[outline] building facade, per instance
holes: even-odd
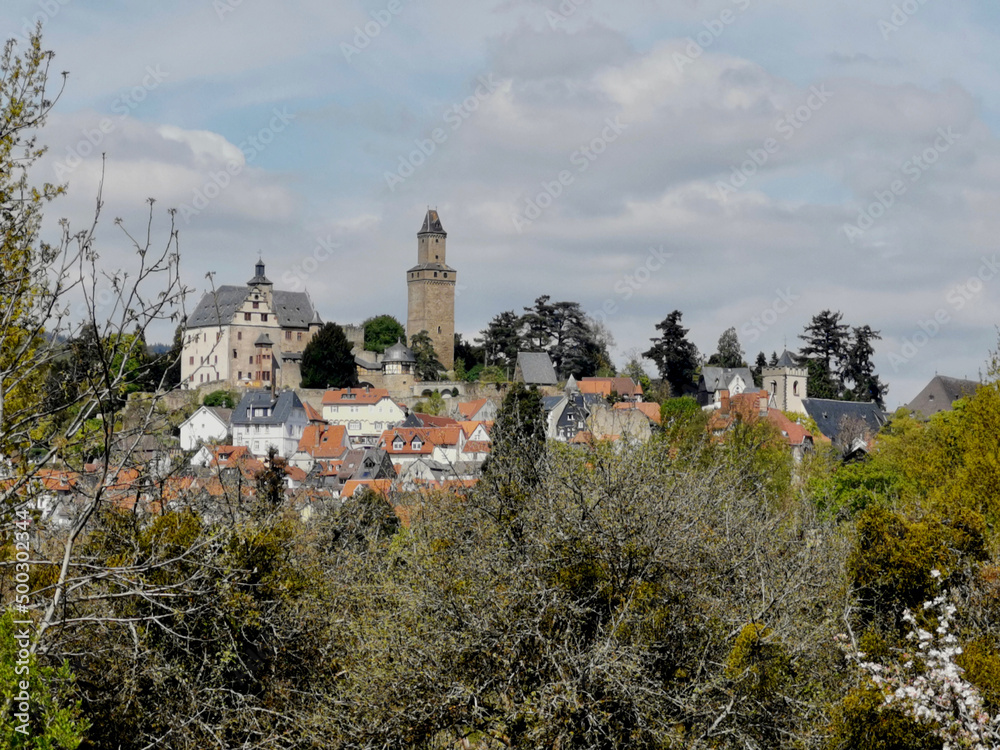
[[[761,374],[763,385],[773,396],[776,408],[782,411],[806,414],[806,410],[803,402],[808,396],[807,392],[808,372],[807,368],[797,363],[794,356],[786,350],[778,361],[776,365],[762,368]]]
[[[294,388],[299,386],[299,364],[304,348],[323,324],[307,293],[276,290],[266,276],[264,263],[260,261],[256,264],[254,277],[244,287],[224,286],[206,293],[186,322],[181,367],[182,386],[191,388],[217,381],[221,385],[266,388],[272,385]]]
[[[412,344],[412,337],[422,331],[428,332],[438,358],[446,370],[452,370],[454,365],[455,299],[457,272],[447,264],[446,253],[447,234],[444,230],[437,211],[428,209],[422,229],[418,233],[418,264],[407,271],[408,305],[407,334]]]

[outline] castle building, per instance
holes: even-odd
[[[807,398],[807,391],[808,371],[806,367],[798,364],[792,354],[785,350],[776,365],[762,368],[761,374],[763,386],[773,397],[776,408],[782,411],[807,414],[803,400]]]
[[[418,264],[407,271],[408,302],[407,335],[412,343],[412,337],[422,331],[428,332],[438,358],[447,371],[454,368],[455,298],[457,272],[446,263],[446,234],[436,210],[428,209],[422,228],[418,233]]]
[[[300,362],[304,348],[323,324],[307,293],[274,290],[272,282],[266,277],[264,263],[260,261],[256,264],[254,277],[244,286],[224,286],[205,294],[197,307],[186,321],[181,366],[182,386],[192,388],[211,382],[232,386],[298,388],[300,380]]]

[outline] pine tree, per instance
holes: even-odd
[[[651,339],[653,347],[641,355],[656,362],[661,377],[670,385],[673,396],[680,396],[693,385],[694,375],[698,366],[698,351],[694,344],[685,339],[689,329],[681,327],[682,312],[675,310],[654,327],[662,333],[659,337]]]
[[[846,353],[846,360],[844,368],[844,380],[851,382],[851,388],[844,393],[847,400],[873,401],[884,409],[884,398],[888,389],[874,372],[874,365],[871,359],[874,352],[871,342],[875,340],[881,340],[880,332],[872,330],[870,326],[853,327],[851,340]]]
[[[766,356],[763,351],[758,353],[753,371],[755,384],[759,389],[763,384],[762,372],[764,368],[768,366],[768,362]]]
[[[481,331],[481,337],[475,340],[481,344],[486,365],[497,365],[505,370],[514,368],[521,345],[520,332],[520,318],[512,311],[505,311],[494,317],[485,330]]]
[[[800,354],[807,360],[806,365],[808,372],[808,392],[812,397],[838,399],[843,395],[844,386],[842,374],[847,355],[849,325],[841,323],[842,313],[824,310],[813,318],[799,337],[807,343],[800,348]]]

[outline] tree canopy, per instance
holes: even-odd
[[[306,346],[303,352],[301,366],[301,383],[303,388],[344,388],[358,385],[357,367],[351,352],[352,348],[341,326],[334,323],[327,323],[314,336]]]
[[[393,316],[386,314],[369,318],[363,323],[364,333],[364,350],[380,353],[384,353],[385,349],[395,344],[400,340],[406,341],[406,334],[404,326]]]
[[[410,347],[416,361],[415,368],[417,376],[422,381],[435,381],[440,380],[445,371],[444,367],[440,361],[434,348],[432,339],[425,329],[411,336]]]
[[[654,327],[661,332],[660,336],[651,339],[653,346],[641,355],[656,362],[662,380],[669,383],[673,396],[682,396],[693,387],[695,373],[699,364],[699,356],[697,348],[686,337],[688,330],[681,325],[682,312],[675,310]]]

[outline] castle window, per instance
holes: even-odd
[[[798,396],[799,394],[798,381],[793,381],[793,395]]]
[[[438,277],[438,272],[434,272],[434,276],[435,278]]]
[[[777,391],[777,385],[776,381],[771,381],[771,395],[775,395]]]
[[[448,278],[448,273],[446,272],[444,272],[444,278]]]
[[[235,349],[233,349],[233,353],[232,355],[233,359],[236,359],[238,356],[238,351]]]
[[[261,316],[261,322],[267,322],[268,320],[268,314],[266,313],[262,313]]]
[[[259,302],[254,301],[252,304],[253,309],[259,309]]]
[[[262,374],[262,380],[265,381],[269,381],[270,379],[270,372],[265,370]]]
[[[292,332],[290,331],[286,331],[285,334],[285,339],[287,340],[291,340],[292,336]]]
[[[251,366],[254,362],[254,358],[252,354],[249,358],[249,364],[251,364]]]
[[[193,366],[194,364],[194,358],[192,355],[189,359],[189,364]]]
[[[242,371],[238,371],[238,380],[242,380],[243,379],[243,375]]]
[[[241,331],[237,333],[237,340],[242,340],[242,333]]]
[[[244,320],[247,321],[251,321],[252,319],[251,313],[247,312],[245,313],[244,314]]]
[[[442,329],[441,326],[438,326],[438,331],[437,331],[439,334],[442,333]]]
[[[297,335],[297,340],[300,341],[302,340],[302,332],[298,332]]]

